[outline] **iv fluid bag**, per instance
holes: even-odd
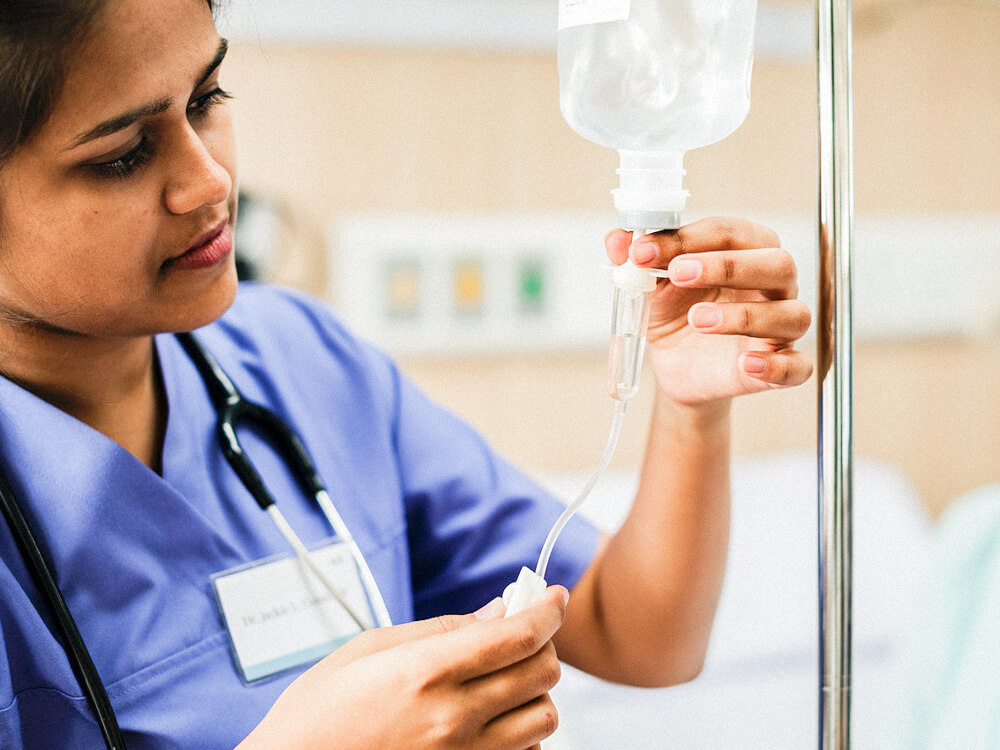
[[[681,153],[724,139],[742,123],[749,110],[756,0],[560,0],[560,26],[558,38],[558,59],[561,111],[566,122],[581,136],[600,145],[620,150]]]

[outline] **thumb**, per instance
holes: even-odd
[[[502,600],[497,597],[474,613],[462,615],[448,614],[389,627],[375,628],[362,633],[329,655],[324,661],[329,662],[331,667],[340,667],[365,656],[406,643],[427,637],[453,631],[474,622],[502,617],[505,610]]]
[[[409,641],[429,636],[453,631],[472,623],[485,620],[497,619],[503,617],[506,608],[501,597],[496,597],[474,613],[461,615],[453,614],[442,615],[389,628],[384,628],[371,632],[386,638],[384,649]]]

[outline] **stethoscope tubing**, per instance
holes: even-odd
[[[217,431],[220,445],[228,462],[260,507],[268,513],[284,538],[362,630],[372,627],[340,595],[332,581],[319,566],[277,507],[259,474],[243,450],[235,430],[235,422],[242,421],[256,425],[270,445],[287,463],[302,490],[315,500],[337,536],[346,544],[355,562],[378,626],[391,626],[391,619],[377,583],[353,535],[335,507],[307,451],[296,433],[273,412],[244,398],[216,361],[190,333],[177,333],[176,337],[198,370],[217,412]],[[6,468],[0,463],[0,507],[33,580],[43,595],[64,641],[63,645],[83,693],[90,704],[108,750],[127,750],[121,730],[103,682],[48,564],[7,480]]]
[[[302,560],[315,574],[363,631],[373,626],[362,618],[347,604],[313,560],[308,551],[277,509],[273,498],[240,443],[235,428],[239,421],[258,426],[260,434],[274,450],[281,454],[304,493],[313,498],[337,535],[346,544],[358,570],[379,627],[391,625],[391,619],[377,583],[354,537],[336,508],[308,452],[298,435],[273,412],[245,398],[236,387],[215,359],[191,333],[177,333],[176,337],[202,376],[217,412],[217,433],[226,459],[261,508],[268,512],[280,531]]]
[[[352,556],[358,567],[362,582],[367,593],[377,622],[380,627],[387,627],[392,625],[392,620],[379,587],[370,568],[355,539],[340,515],[325,488],[315,494],[315,498],[325,516],[337,535],[347,544]]]
[[[63,645],[83,693],[91,706],[108,750],[125,750],[125,744],[116,715],[106,691],[103,682],[55,579],[54,575],[7,481],[6,467],[0,466],[0,506],[35,584],[42,593],[53,616],[64,641]]]
[[[272,504],[266,510],[279,531],[296,553],[298,558],[302,561],[323,585],[332,596],[358,626],[362,630],[370,629],[370,625],[338,592],[335,584],[316,562],[308,549],[294,531],[276,505]]]

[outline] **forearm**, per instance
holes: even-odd
[[[608,540],[600,555],[573,591],[566,622],[557,640],[562,659],[606,679],[640,685],[672,684],[693,678],[701,668],[724,576],[729,530],[729,401],[696,407],[681,406],[661,396],[655,406],[639,487],[632,510],[617,534]]]

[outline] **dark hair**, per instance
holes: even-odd
[[[62,87],[67,62],[84,40],[106,0],[0,0],[0,165],[40,127],[47,117]],[[206,0],[213,11],[216,0]]]

